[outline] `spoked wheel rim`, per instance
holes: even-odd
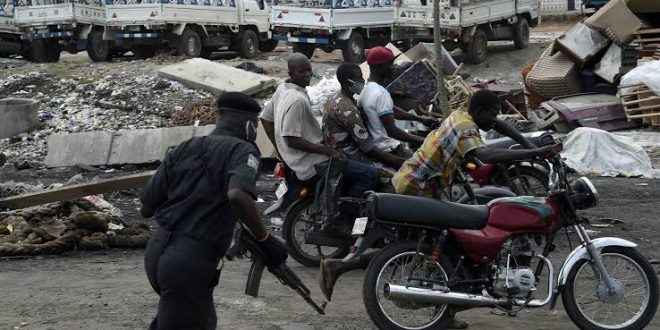
[[[309,244],[305,243],[307,235],[312,231],[317,229],[315,223],[313,216],[309,213],[309,209],[305,208],[296,215],[293,226],[293,244],[296,250],[307,259],[319,261],[325,258],[332,258],[343,251],[339,248]]]
[[[407,278],[409,274],[416,274],[420,271],[426,268],[426,255],[413,251],[407,251],[394,256],[386,262],[379,273],[376,284],[377,301],[380,309],[389,321],[401,328],[412,330],[425,328],[438,321],[447,309],[447,305],[436,306],[432,305],[415,305],[414,303],[402,302],[395,302],[384,297],[384,286],[388,283],[403,285],[408,284]],[[447,281],[447,275],[442,267],[437,262],[435,269],[431,274],[435,280]]]
[[[514,191],[520,195],[542,197],[547,196],[547,189],[545,185],[536,178],[532,176],[524,174],[520,174],[516,176],[511,178],[511,187]]]
[[[602,257],[604,265],[615,282],[623,286],[623,295],[619,298],[601,298],[604,284],[599,279],[588,262],[584,263],[577,272],[573,289],[576,305],[583,316],[590,322],[599,327],[607,329],[620,329],[631,325],[641,318],[651,300],[651,287],[649,281],[642,268],[638,263],[626,255],[615,253],[603,253]],[[619,321],[615,321],[620,314]],[[610,303],[603,301],[608,299]]]

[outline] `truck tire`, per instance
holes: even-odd
[[[238,37],[239,43],[238,48],[239,54],[242,58],[249,59],[254,58],[257,54],[259,47],[259,40],[257,34],[252,30],[245,30],[239,33],[239,39]]]
[[[112,51],[110,45],[108,41],[103,40],[103,32],[99,30],[96,30],[89,33],[87,40],[87,52],[90,59],[94,62],[101,62],[108,61],[112,59]]]
[[[316,47],[317,46],[313,44],[301,43],[294,43],[292,47],[294,53],[300,53],[304,55],[308,58],[311,59],[314,53]]]
[[[528,47],[529,41],[530,31],[529,24],[526,18],[521,17],[515,25],[514,28],[514,44],[517,49],[524,49]]]
[[[39,63],[53,63],[59,61],[60,55],[60,50],[57,41],[48,40],[44,39],[36,39],[32,41],[31,46],[29,58],[32,61]]]
[[[200,57],[202,50],[202,44],[201,39],[199,35],[196,31],[192,29],[186,28],[183,32],[181,36],[181,41],[179,47],[179,54],[186,57],[195,58]]]
[[[153,46],[149,45],[139,45],[131,47],[131,50],[134,55],[136,59],[144,60],[153,57],[155,54],[155,49]]]
[[[264,40],[259,42],[259,50],[262,52],[271,52],[275,50],[278,45],[279,41],[277,40],[267,39],[269,40]]]
[[[353,31],[342,49],[343,60],[355,63],[359,63],[364,60],[365,50],[365,42],[362,34],[356,31]]]
[[[481,29],[476,29],[475,33],[467,46],[467,56],[470,63],[477,64],[481,63],[486,60],[487,54],[487,43],[488,39],[487,35],[485,31]]]

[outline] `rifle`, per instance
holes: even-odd
[[[228,251],[225,256],[229,260],[236,258],[249,257],[252,261],[246,285],[245,294],[255,297],[257,297],[264,268],[266,267],[264,263],[264,252],[253,235],[244,225],[240,224],[235,232],[233,244]],[[272,274],[283,284],[293,289],[311,306],[321,315],[325,314],[324,310],[327,304],[324,300],[320,306],[311,298],[310,291],[296,274],[284,263],[276,267],[268,267],[268,271]]]

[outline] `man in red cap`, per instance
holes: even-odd
[[[422,144],[425,138],[409,134],[395,125],[395,119],[402,120],[416,121],[429,126],[433,125],[435,119],[428,117],[421,117],[415,114],[409,113],[395,106],[392,97],[385,87],[386,82],[390,81],[393,74],[393,64],[395,57],[392,51],[385,47],[376,47],[369,50],[367,54],[367,62],[370,68],[370,74],[368,82],[359,97],[358,103],[367,118],[369,132],[372,137],[377,148],[400,157],[408,158],[413,154],[400,142],[408,142],[416,144]]]

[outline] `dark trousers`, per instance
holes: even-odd
[[[159,227],[149,241],[145,253],[145,266],[148,279],[153,289],[160,297],[157,315],[149,329],[153,330],[176,329],[215,329],[217,321],[213,298],[213,291],[218,282],[219,272],[216,268],[222,254],[208,245],[187,237],[173,234]]]
[[[364,192],[369,191],[376,191],[379,183],[379,172],[375,167],[365,163],[349,159],[348,159],[345,164],[344,168],[342,172],[343,176],[343,184],[345,188],[345,195],[349,197],[354,197],[358,198],[363,197]]]

